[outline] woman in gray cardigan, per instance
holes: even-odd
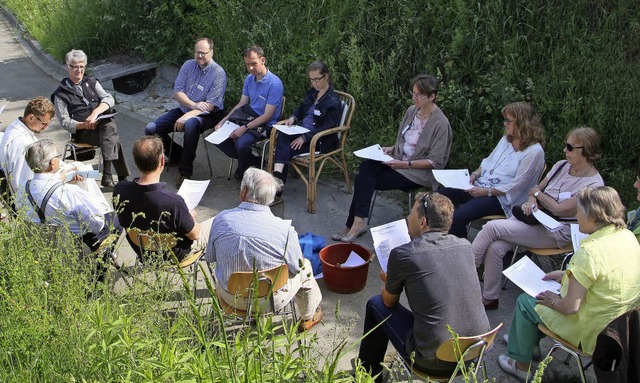
[[[368,216],[371,200],[375,190],[386,190],[428,187],[435,189],[438,184],[433,177],[431,169],[441,169],[446,165],[450,152],[452,140],[452,130],[447,118],[435,103],[439,85],[438,81],[433,75],[418,75],[412,81],[412,98],[414,105],[408,108],[400,124],[395,145],[391,147],[383,147],[384,152],[395,159],[384,162],[365,160],[361,165],[354,184],[354,192],[345,229],[333,235],[331,239],[349,242],[362,235],[368,230],[365,220]]]

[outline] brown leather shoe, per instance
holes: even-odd
[[[320,306],[318,306],[314,314],[312,319],[306,320],[302,320],[299,325],[298,328],[299,332],[303,332],[308,331],[312,328],[317,324],[321,322],[323,318],[323,314]]]

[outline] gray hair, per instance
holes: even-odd
[[[81,50],[70,50],[65,56],[65,61],[67,65],[71,65],[72,61],[88,63],[87,62],[88,59],[86,54]]]
[[[581,210],[586,216],[594,220],[599,228],[609,225],[614,225],[619,229],[626,226],[625,219],[625,209],[616,190],[608,186],[601,186],[595,187],[589,186],[580,190],[577,196],[577,208]]]
[[[247,194],[246,196],[247,202],[251,202],[263,205],[268,205],[273,202],[276,194],[282,187],[282,182],[278,179],[274,177],[269,173],[263,170],[251,167],[245,171],[241,185],[241,190],[245,188],[247,189]]]
[[[54,143],[51,139],[43,139],[30,144],[27,148],[25,154],[25,160],[34,173],[41,173],[49,168],[50,161],[58,155],[57,149]]]

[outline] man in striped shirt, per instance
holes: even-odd
[[[215,271],[219,294],[225,302],[243,311],[248,306],[245,298],[235,296],[226,290],[230,275],[235,272],[270,269],[286,263],[289,270],[289,280],[285,286],[274,293],[276,311],[287,305],[295,297],[302,319],[299,329],[303,331],[309,330],[323,318],[320,304],[322,297],[319,287],[313,276],[312,268],[309,260],[304,258],[298,241],[298,236],[290,221],[274,216],[268,207],[282,183],[266,171],[250,167],[243,176],[240,194],[241,204],[236,208],[220,212],[215,218],[211,230],[205,256],[208,263],[216,262]]]

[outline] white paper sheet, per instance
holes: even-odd
[[[386,274],[387,270],[388,260],[391,250],[395,248],[411,241],[411,239],[408,233],[408,228],[405,220],[403,219],[375,227],[370,229],[374,244],[374,249],[382,269]]]
[[[303,134],[309,132],[309,129],[303,127],[298,125],[290,125],[292,126],[282,125],[277,124],[272,126],[282,133],[289,135],[294,135]]]
[[[340,267],[345,268],[351,268],[360,266],[366,263],[364,259],[363,259],[356,253],[352,251],[349,255],[348,259],[343,263],[342,263]]]
[[[77,170],[69,172],[66,175],[65,182],[69,182],[72,181],[75,175],[78,175],[85,179],[85,180],[90,179],[95,179],[99,178],[99,171],[91,169],[92,170]]]
[[[178,195],[182,196],[189,210],[193,210],[198,205],[202,198],[210,182],[210,180],[199,181],[195,180],[185,179],[177,193]]]
[[[234,130],[240,127],[240,126],[234,123],[227,120],[221,127],[219,130],[215,131],[205,138],[205,140],[213,144],[219,144],[226,140]]]
[[[580,242],[584,239],[588,237],[590,235],[580,232],[579,228],[579,224],[571,224],[571,235],[574,252],[578,250],[580,247]]]
[[[97,121],[114,117],[117,113],[116,111],[115,113],[109,114],[104,114],[100,115],[96,118],[96,122]]]
[[[533,297],[547,290],[555,293],[559,293],[561,285],[554,281],[543,281],[542,278],[546,273],[542,270],[528,257],[526,255],[510,267],[503,271],[503,274],[526,293]]]
[[[550,216],[539,209],[533,210],[533,216],[548,230],[552,232],[557,230],[561,228],[562,224]]]
[[[380,145],[378,143],[373,145],[353,152],[355,155],[361,158],[369,159],[384,162],[393,160],[394,158],[384,153]]]
[[[436,180],[445,187],[466,190],[472,189],[474,187],[469,181],[470,178],[468,169],[433,169],[432,172]]]

